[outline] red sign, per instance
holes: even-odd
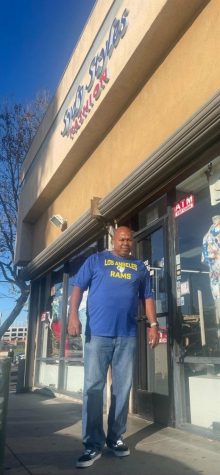
[[[174,216],[177,217],[188,211],[193,208],[194,208],[195,203],[195,199],[193,194],[191,194],[177,202],[173,208]]]
[[[63,120],[64,124],[64,128],[61,134],[64,137],[70,137],[72,140],[82,125],[82,124],[92,109],[109,80],[107,72],[107,66],[108,62],[112,56],[113,52],[117,47],[120,41],[124,36],[128,27],[128,22],[127,18],[129,14],[129,11],[126,7],[120,19],[114,18],[113,22],[110,29],[108,38],[105,44],[92,60],[90,64],[88,72],[89,74],[89,81],[83,84],[78,85],[72,104],[65,112]]]
[[[164,331],[160,331],[161,329],[159,331],[159,343],[167,343],[167,332],[163,330]]]
[[[163,327],[159,327],[158,331],[159,335],[159,343],[167,343],[168,334],[167,329],[168,328]],[[149,329],[148,327],[148,331],[149,333]]]

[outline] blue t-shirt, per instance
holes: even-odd
[[[109,251],[104,251],[99,253],[91,255],[87,259],[78,272],[71,280],[71,284],[80,288],[84,291],[89,288],[87,304],[87,316],[86,335],[115,337],[120,336],[135,336],[137,327],[136,318],[138,314],[138,305],[139,299],[153,298],[149,273],[143,262],[132,257],[125,258],[117,256]]]

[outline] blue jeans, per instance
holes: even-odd
[[[127,417],[128,413],[129,397],[132,382],[134,357],[136,346],[136,337],[104,337],[92,336],[90,340],[85,343],[84,354],[84,393],[83,398],[82,421],[83,442],[86,448],[95,448],[101,451],[104,446],[106,441],[106,437],[103,428],[103,393],[106,381],[108,368],[111,366],[112,377],[111,396],[111,401],[108,418],[108,424],[107,439],[117,441],[126,430]]]

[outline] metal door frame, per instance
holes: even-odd
[[[167,399],[167,414],[166,418],[162,417],[160,423],[166,425],[173,425],[173,395],[172,372],[172,362],[171,353],[173,341],[172,328],[172,319],[171,319],[173,303],[172,292],[172,280],[170,270],[170,254],[168,233],[169,213],[168,214],[143,228],[134,234],[135,246],[137,251],[138,243],[146,237],[154,232],[159,228],[163,228],[163,246],[165,262],[166,290],[168,298],[167,297],[168,313],[166,311],[168,332],[167,351],[168,377],[168,396],[162,395],[155,393],[148,393],[149,397],[149,404],[146,408],[146,412],[145,417],[153,420],[156,415],[155,406],[160,406],[163,400]],[[137,410],[137,374],[134,378],[134,405],[135,413]],[[138,360],[146,357],[146,353],[141,355],[139,350],[137,356],[136,369],[141,367]],[[147,391],[144,391],[146,397]],[[143,346],[141,350],[143,353]]]

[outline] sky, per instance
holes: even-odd
[[[46,89],[53,95],[80,35],[94,5],[96,0],[0,0],[0,98],[10,97],[20,101],[28,101],[34,98],[37,92]]]
[[[47,90],[52,98],[90,14],[97,0],[0,0],[0,102],[9,99],[14,102],[28,103],[35,99],[36,95],[41,91]],[[7,284],[0,283],[0,316],[2,312],[2,322],[8,316],[14,304],[14,296],[8,293]],[[23,312],[15,321],[15,326],[25,324],[27,312]]]

